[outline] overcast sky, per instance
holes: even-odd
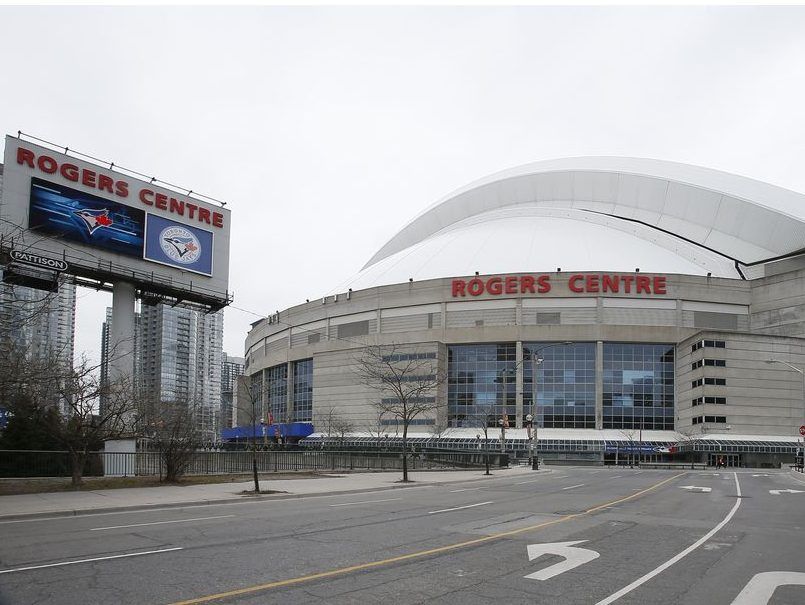
[[[448,192],[489,173],[536,160],[579,155],[627,155],[679,161],[725,170],[805,193],[805,9],[801,8],[298,8],[0,8],[0,120],[4,133],[23,131],[227,201],[232,212],[231,286],[236,304],[225,313],[224,351],[241,356],[248,326],[260,316],[322,295],[350,277],[408,220]],[[112,296],[80,289],[75,350],[98,357],[101,317]]]

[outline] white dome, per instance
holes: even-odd
[[[341,286],[357,289],[408,281],[461,275],[553,271],[560,266],[563,271],[633,271],[696,274],[737,277],[745,267],[805,251],[805,196],[761,182],[705,168],[655,160],[599,157],[562,159],[531,164],[491,176],[463,188],[441,200],[407,224],[374,255],[360,273]]]

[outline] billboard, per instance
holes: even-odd
[[[96,164],[11,136],[6,136],[2,198],[0,205],[0,233],[4,252],[17,251],[67,263],[69,273],[107,282],[122,281],[134,282],[140,290],[149,291],[149,282],[159,285],[158,292],[179,298],[196,297],[228,298],[230,211],[219,205],[157,185],[114,166]]]
[[[143,254],[145,215],[144,211],[37,178],[32,178],[29,213],[29,228],[36,233],[46,234],[101,249],[141,258]]]

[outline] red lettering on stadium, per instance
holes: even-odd
[[[666,276],[596,274],[571,274],[567,281],[567,287],[570,292],[579,294],[602,293],[644,294],[651,295],[667,294]],[[535,275],[495,276],[487,278],[476,277],[468,280],[460,279],[452,279],[451,291],[452,297],[477,297],[485,294],[493,296],[518,294],[544,294],[550,292],[552,287],[550,274]]]
[[[69,163],[59,164],[58,160],[48,155],[37,155],[34,151],[18,146],[16,159],[17,164],[48,175],[58,174],[66,180],[122,198],[127,198],[131,190],[127,181],[90,169],[80,169],[75,164]],[[144,205],[194,220],[218,228],[224,228],[224,215],[220,212],[212,211],[185,200],[178,199],[143,187],[137,194],[137,199]]]

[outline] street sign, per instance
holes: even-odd
[[[532,544],[527,546],[529,562],[544,555],[553,555],[562,557],[566,560],[554,564],[523,577],[529,579],[534,579],[543,581],[591,561],[600,556],[598,552],[588,549],[576,547],[575,545],[586,542],[586,540],[540,544]]]
[[[799,431],[800,435],[805,436],[805,425],[801,425],[799,429]]]

